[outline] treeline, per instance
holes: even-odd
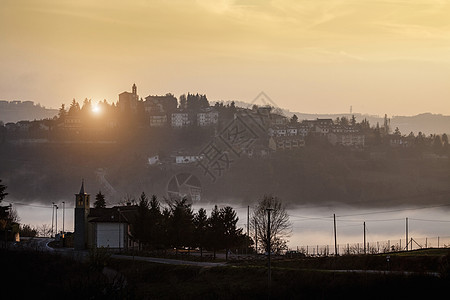
[[[202,94],[189,94],[180,95],[179,100],[171,94],[162,96],[174,101],[173,105],[166,105],[163,101],[164,111],[160,113],[153,104],[149,104],[142,100],[137,101],[135,110],[121,108],[118,103],[109,103],[105,100],[95,103],[90,99],[85,99],[81,102],[73,99],[69,106],[62,104],[55,117],[46,119],[5,124],[0,121],[0,144],[8,140],[29,139],[72,140],[97,140],[116,141],[136,136],[139,140],[143,135],[160,132],[171,133],[171,115],[177,108],[189,112],[192,118],[191,125],[186,127],[199,132],[208,128],[198,128],[195,114],[210,106],[207,96]],[[219,119],[221,123],[227,122],[232,119],[236,108],[233,103],[224,106],[222,102],[216,102],[214,107],[219,113]],[[150,127],[150,116],[154,113],[167,115],[167,122],[162,127]]]
[[[219,209],[216,204],[212,210],[209,216],[204,208],[200,208],[197,212],[193,212],[192,205],[185,199],[181,199],[169,201],[167,206],[163,206],[154,194],[150,199],[142,192],[137,204],[137,213],[135,221],[131,225],[133,239],[138,243],[141,250],[147,250],[152,251],[159,250],[163,250],[171,248],[188,250],[198,248],[202,257],[204,250],[209,250],[213,252],[215,259],[217,250],[225,250],[227,259],[230,249],[240,249],[242,250],[251,246],[252,242],[243,232],[242,228],[237,227],[238,218],[235,210],[231,206],[226,206]],[[97,201],[95,206],[99,207]],[[103,205],[104,202],[99,202]]]

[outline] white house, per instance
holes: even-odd
[[[159,156],[157,155],[153,156],[148,158],[148,164],[151,165],[155,165],[160,164]]]
[[[185,164],[197,162],[203,159],[203,156],[201,155],[176,155],[175,158],[175,163],[178,164]]]
[[[167,123],[167,115],[150,115],[150,127],[164,127]]]
[[[327,135],[327,137],[328,141],[333,145],[340,145],[344,146],[349,147],[363,148],[365,145],[365,138],[364,134],[358,133],[331,133]]]
[[[185,127],[189,125],[190,125],[189,115],[188,112],[180,111],[172,113],[171,118],[171,123],[172,127],[178,128]]]
[[[207,108],[209,109],[205,109],[197,114],[197,122],[198,126],[204,127],[205,126],[209,126],[218,124],[219,117],[219,113],[215,110],[211,108]]]

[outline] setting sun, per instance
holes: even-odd
[[[92,110],[92,111],[94,114],[98,114],[101,113],[101,109],[99,105],[93,105]]]

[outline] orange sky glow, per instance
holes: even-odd
[[[91,98],[94,102],[105,99],[109,102],[117,101],[119,92],[130,91],[132,83],[137,83],[139,96],[172,93],[176,96],[188,92],[205,93],[210,101],[235,100],[250,102],[262,91],[269,95],[279,106],[303,113],[348,113],[351,105],[354,112],[384,115],[411,115],[428,112],[450,115],[450,1],[446,0],[221,0],[96,0],[60,1],[52,0],[0,0],[0,100],[32,100],[47,107],[58,108],[62,103],[69,104],[73,98],[81,102],[85,98]]]

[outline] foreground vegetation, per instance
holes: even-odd
[[[211,268],[169,265],[114,259],[104,256],[90,256],[90,261],[83,263],[74,261],[57,255],[35,252],[0,252],[0,264],[9,271],[3,286],[10,288],[19,299],[31,294],[34,298],[54,299],[63,296],[70,299],[194,299],[254,299],[269,296],[273,299],[299,299],[358,298],[371,299],[387,297],[419,297],[444,296],[450,282],[449,264],[450,254],[440,255],[432,251],[427,254],[392,255],[392,270],[413,271],[417,273],[351,272],[338,272],[337,269],[386,270],[385,256],[378,255],[318,258],[303,258],[287,260],[274,260],[272,271],[272,283],[269,291],[267,281],[267,267],[264,261],[256,261]],[[117,271],[115,277],[107,276],[101,270],[105,264],[110,269]],[[440,272],[441,277],[431,276],[425,272]],[[123,277],[122,281],[117,281],[117,277]]]

